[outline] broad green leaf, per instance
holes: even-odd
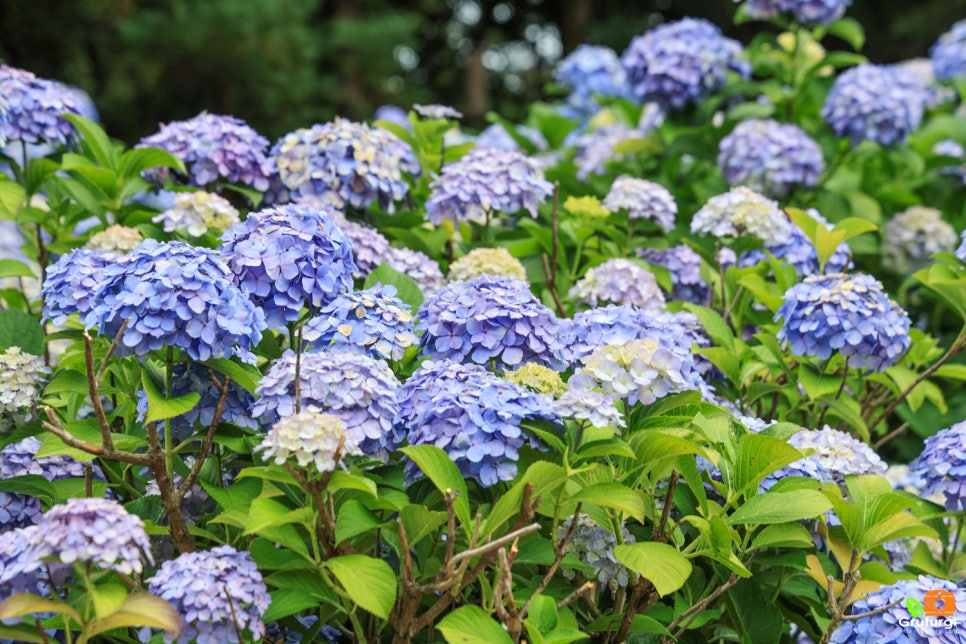
[[[196,406],[200,399],[200,393],[192,392],[176,398],[165,398],[149,375],[145,370],[142,374],[142,384],[147,395],[148,403],[148,409],[146,418],[147,422],[159,421],[178,416],[188,412]]]
[[[162,149],[161,148],[136,148],[129,150],[123,154],[117,173],[124,179],[139,175],[146,170],[159,167],[164,167],[176,169],[183,174],[186,173],[184,162],[179,158]]]
[[[511,638],[501,625],[491,617],[480,607],[473,605],[466,605],[450,613],[439,622],[437,626],[448,644],[512,644]]]
[[[0,310],[0,351],[16,346],[21,348],[23,352],[38,356],[43,355],[43,330],[39,322],[31,316],[21,311],[13,310]]]
[[[517,483],[512,486],[493,506],[481,531],[483,535],[491,534],[502,526],[508,520],[519,513],[524,491],[527,484],[532,484],[531,501],[539,497],[545,497],[558,489],[567,481],[566,471],[561,466],[544,461],[537,461],[531,465]]]
[[[249,520],[246,524],[245,534],[261,534],[267,529],[289,524],[295,524],[312,526],[314,522],[314,513],[312,509],[307,507],[293,509],[271,498],[261,497],[252,500],[249,511]]]
[[[4,492],[20,494],[35,497],[47,503],[51,503],[55,497],[55,492],[53,486],[45,477],[38,475],[23,475],[4,479],[0,479],[0,492]]]
[[[464,527],[470,527],[471,519],[467,488],[465,480],[457,467],[444,451],[437,447],[430,445],[418,445],[402,448],[401,451],[413,461],[428,478],[432,481],[439,491],[445,494],[447,489],[457,492],[457,496],[454,502],[454,510],[458,519]]]
[[[410,504],[400,509],[399,515],[404,527],[409,545],[413,546],[430,534],[446,522],[446,512],[431,511],[420,505]]]
[[[83,145],[98,163],[106,168],[112,167],[113,155],[113,146],[108,136],[99,124],[77,114],[63,114],[63,118],[73,124],[81,136]]]
[[[117,611],[128,597],[128,588],[119,582],[98,585],[90,591],[94,605],[96,617],[103,619]]]
[[[231,378],[233,382],[237,384],[247,391],[253,393],[261,378],[261,374],[256,367],[248,365],[241,365],[225,358],[219,358],[203,361],[199,361],[199,363],[209,367],[216,372],[226,375]]]
[[[709,308],[689,303],[684,305],[684,309],[696,315],[709,336],[715,344],[724,347],[732,352],[736,352],[736,344],[734,335],[731,329],[725,320],[715,311]]]
[[[174,634],[180,633],[181,627],[179,614],[169,602],[157,596],[144,592],[140,592],[129,595],[116,611],[88,626],[85,630],[85,634],[92,636],[114,629],[121,628],[149,627],[164,630],[169,633]]]
[[[0,620],[8,620],[33,614],[53,613],[63,615],[71,618],[78,624],[82,623],[81,617],[73,607],[61,601],[48,599],[40,596],[26,593],[18,593],[10,596],[0,604]]]
[[[33,270],[29,265],[21,261],[13,259],[0,259],[0,279],[7,278],[22,277],[35,278]]]
[[[692,563],[675,548],[667,544],[656,542],[642,542],[634,544],[614,546],[614,555],[617,560],[652,583],[659,595],[665,596],[681,588],[690,576],[692,569]]]
[[[799,523],[776,523],[778,524],[767,525],[756,533],[751,545],[751,549],[771,547],[810,548],[814,545],[809,531]]]
[[[799,381],[802,385],[811,400],[830,395],[835,394],[841,385],[842,381],[841,377],[833,375],[826,375],[819,372],[807,364],[802,364],[798,370]]]
[[[271,592],[271,603],[262,619],[267,623],[298,613],[304,610],[317,608],[320,602],[318,598],[300,589],[279,587]]]
[[[610,508],[620,511],[643,523],[645,514],[645,500],[641,493],[617,483],[607,482],[589,485],[570,497],[570,501]]]
[[[333,492],[340,490],[355,490],[363,492],[373,497],[378,497],[378,492],[375,482],[365,476],[344,471],[340,469],[337,469],[332,472],[327,489]]]
[[[284,484],[297,485],[297,480],[286,470],[281,467],[271,465],[266,466],[251,466],[243,468],[240,470],[235,480],[241,480],[247,478],[256,478]]]
[[[391,568],[384,561],[363,555],[346,555],[327,560],[324,565],[329,569],[352,600],[365,610],[382,619],[387,619],[396,601],[397,583],[396,577]]]
[[[847,42],[851,47],[857,51],[861,51],[865,41],[865,33],[860,23],[852,18],[842,18],[833,22],[828,28],[829,34],[836,36]]]
[[[534,596],[530,599],[530,605],[528,615],[529,619],[541,634],[548,634],[557,627],[558,619],[556,604],[553,598],[542,594]]]
[[[784,492],[768,492],[747,499],[728,519],[730,525],[750,524],[775,524],[813,518],[831,509],[832,505],[824,495],[816,490],[797,489]]]
[[[0,180],[0,218],[13,220],[26,201],[26,193],[23,187],[18,184],[11,181],[4,180]]]
[[[801,458],[801,453],[785,441],[770,436],[749,433],[741,436],[738,442],[738,448],[733,469],[733,482],[732,489],[739,494],[743,494],[759,484],[763,478],[783,467]]]
[[[359,501],[350,499],[338,508],[335,533],[336,544],[379,526],[383,523]]]
[[[395,287],[399,298],[411,307],[414,312],[418,309],[424,298],[421,290],[414,280],[407,275],[392,268],[387,264],[383,263],[373,270],[366,278],[364,284],[365,290],[379,284]]]
[[[38,632],[35,626],[25,624],[21,625],[7,626],[0,623],[0,639],[13,642],[20,642],[44,644],[49,644],[50,640],[46,634],[42,635]]]

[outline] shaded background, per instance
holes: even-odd
[[[687,16],[707,18],[744,43],[767,24],[753,23],[735,27],[731,24],[736,5],[730,0],[525,0],[507,3],[494,0],[419,0],[404,3],[375,0],[6,0],[0,3],[0,57],[12,65],[79,86],[92,96],[109,133],[130,143],[157,130],[158,123],[191,117],[202,110],[239,116],[272,140],[291,130],[342,115],[357,119],[369,119],[378,105],[395,104],[408,108],[414,102],[451,104],[465,112],[468,125],[481,125],[490,108],[512,119],[521,119],[529,102],[542,98],[556,61],[582,42],[608,45],[621,53],[632,37],[659,23]],[[925,55],[938,36],[966,14],[966,0],[857,0],[847,13],[865,26],[867,41],[863,53],[875,62],[892,62]]]

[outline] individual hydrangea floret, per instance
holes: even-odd
[[[922,497],[942,494],[944,507],[951,512],[966,512],[966,422],[961,422],[941,431],[925,440],[923,451],[910,465],[910,473],[920,478],[924,484]]]
[[[658,310],[664,307],[665,300],[655,277],[652,273],[635,261],[621,258],[614,258],[587,270],[583,277],[574,284],[567,295],[577,303],[596,307],[600,301],[638,307],[650,310]]]
[[[397,297],[397,289],[393,286],[378,285],[369,289],[340,295],[320,310],[318,315],[305,324],[302,333],[305,348],[335,346],[339,348],[357,348],[375,357],[390,360],[401,360],[408,348],[418,345],[419,341],[414,331],[414,321],[411,307]]]
[[[115,255],[87,249],[76,249],[62,256],[53,264],[48,267],[42,289],[44,304],[44,313],[43,318],[58,326],[65,325],[69,316],[76,313],[83,320],[88,314],[96,301],[94,296],[103,282],[105,269],[116,261]]]
[[[304,306],[314,311],[352,287],[352,273],[356,268],[352,255],[351,243],[326,212],[312,207],[290,204],[250,214],[245,222],[229,229],[222,237],[221,253],[240,288],[264,312],[269,328],[281,329],[298,319]]]
[[[799,187],[810,188],[816,185],[826,165],[820,148],[801,128],[792,124],[783,124],[770,119],[750,119],[740,123],[720,143],[717,163],[730,185],[742,185],[772,197],[783,197],[793,189]]]
[[[29,437],[18,442],[6,445],[0,452],[0,480],[5,480],[13,477],[29,475],[43,476],[49,481],[84,477],[85,465],[67,456],[35,457],[42,444],[37,438]],[[0,532],[34,524],[41,514],[40,500],[35,497],[13,492],[0,491]]]
[[[622,55],[622,61],[632,93],[642,103],[653,101],[666,109],[679,109],[691,102],[697,102],[717,91],[726,83],[728,70],[734,70],[746,76],[750,70],[747,63],[737,60],[742,52],[741,43],[723,36],[719,28],[706,20],[687,18],[661,25],[640,36],[635,37]]]
[[[755,19],[768,19],[776,16],[781,13],[790,14],[798,23],[806,25],[829,25],[844,16],[847,7],[851,4],[852,0],[747,0],[744,6],[748,16]],[[739,3],[743,0],[734,0]]]
[[[736,262],[739,267],[749,267],[767,261],[766,252],[794,267],[800,278],[819,273],[819,259],[815,247],[803,230],[796,225],[792,225],[790,237],[786,243],[777,245],[767,245],[762,248],[744,252]],[[825,265],[825,273],[839,273],[852,266],[851,250],[846,242],[841,242]],[[807,211],[809,215],[830,230],[834,227],[816,210],[811,209]]]
[[[959,240],[954,228],[944,220],[942,212],[935,208],[920,206],[912,206],[894,216],[884,227],[881,250],[883,266],[899,274],[905,275],[923,267],[934,254],[942,252],[953,252],[956,248]]]
[[[664,250],[645,248],[639,249],[638,255],[648,263],[664,267],[670,274],[672,285],[668,300],[681,301],[699,304],[705,304],[709,301],[710,287],[701,275],[701,258],[688,244],[679,244]]]
[[[542,171],[527,157],[519,152],[487,148],[476,148],[457,161],[444,166],[439,176],[431,185],[431,193],[426,203],[426,219],[438,226],[445,220],[456,222],[468,219],[478,221],[498,212],[510,215],[524,209],[536,219],[538,206],[553,193],[553,185],[545,179]]]
[[[283,465],[290,459],[294,457],[299,467],[305,468],[312,464],[319,473],[332,472],[336,466],[336,455],[361,454],[361,450],[346,430],[346,426],[342,419],[336,415],[323,413],[319,408],[309,405],[299,413],[279,419],[256,450],[263,451],[266,458],[271,459],[278,465]]]
[[[42,357],[24,353],[19,346],[10,346],[0,354],[0,435],[8,433],[19,424],[29,421],[33,416],[50,372]]]
[[[841,273],[808,277],[785,293],[784,302],[776,314],[775,320],[782,318],[783,322],[776,338],[789,345],[795,355],[815,356],[825,360],[837,351],[847,357],[849,367],[881,372],[893,364],[908,350],[911,341],[909,336],[910,320],[907,314],[883,292],[881,283],[866,274],[845,275]]]
[[[406,248],[389,247],[385,257],[385,263],[395,270],[408,276],[416,282],[425,297],[429,297],[444,285],[445,279],[440,269],[439,264],[424,253]]]
[[[91,236],[83,248],[109,254],[119,255],[128,253],[140,245],[144,238],[139,230],[132,228],[115,224]]]
[[[302,196],[335,193],[346,205],[363,210],[376,202],[391,215],[395,209],[395,202],[404,199],[410,190],[404,175],[419,176],[423,170],[409,145],[387,130],[340,118],[331,122],[297,130],[286,135],[274,145],[272,153],[279,170],[280,179],[292,194]]]
[[[98,326],[100,334],[113,337],[119,332],[124,322],[128,321],[117,349],[120,355],[143,355],[166,346],[180,347],[194,360],[204,360],[243,354],[257,345],[266,326],[264,315],[233,282],[231,274],[216,252],[176,242],[161,243],[149,238],[132,252],[103,268],[100,286],[92,300],[92,307],[85,319],[88,326]]]
[[[425,352],[434,356],[434,360],[446,358],[458,361],[468,360],[480,364],[494,363],[498,368],[513,367],[528,362],[534,362],[556,369],[563,368],[558,343],[558,321],[552,312],[535,297],[524,282],[504,277],[483,275],[470,280],[450,283],[425,300],[417,313],[417,330],[424,331],[423,341]]]
[[[615,152],[615,147],[619,144],[631,140],[643,138],[644,132],[632,128],[622,123],[617,122],[601,126],[581,134],[576,138],[575,147],[574,162],[577,166],[577,178],[585,182],[593,174],[604,174],[608,163],[629,158],[627,154]]]
[[[314,405],[324,412],[338,416],[345,424],[349,439],[360,447],[364,454],[375,458],[386,459],[389,450],[401,444],[404,435],[394,432],[393,423],[398,413],[397,392],[400,384],[385,361],[374,359],[364,354],[331,348],[326,350],[309,352],[301,355],[299,367],[300,379],[299,393],[302,406]],[[294,415],[296,411],[296,354],[287,350],[280,358],[274,361],[254,392],[257,398],[251,413],[266,426],[274,425],[279,419]]]
[[[637,179],[623,174],[615,180],[602,204],[611,211],[626,210],[630,219],[644,219],[654,222],[666,233],[673,231],[678,208],[673,196],[667,189],[660,185],[643,179]]]
[[[223,232],[240,222],[239,213],[225,198],[213,193],[198,191],[177,193],[174,197],[174,207],[164,211],[151,220],[156,223],[162,223],[165,232],[183,231],[193,237],[200,237],[212,229]]]
[[[501,276],[521,281],[527,282],[526,270],[520,261],[514,257],[503,247],[496,248],[475,248],[449,265],[448,281],[468,280],[485,274],[493,276]]]
[[[590,516],[582,513],[576,517],[576,526],[573,526],[574,517],[568,517],[557,528],[557,538],[561,540],[573,529],[573,534],[567,546],[567,552],[594,569],[594,575],[604,588],[613,581],[622,588],[629,584],[631,572],[615,558],[614,549],[618,542],[615,535],[601,526]],[[634,544],[636,540],[623,523],[621,527],[623,544]],[[573,579],[576,573],[565,566],[561,572],[566,579]]]
[[[201,188],[213,187],[219,182],[249,186],[259,191],[268,190],[271,171],[266,154],[270,143],[243,121],[234,117],[203,112],[191,119],[163,124],[158,132],[142,139],[137,147],[155,147],[163,149],[184,161],[188,174],[188,184]],[[152,179],[162,181],[167,174],[166,170],[156,169],[149,173]]]
[[[737,237],[747,234],[756,236],[769,246],[775,246],[787,243],[792,233],[792,224],[776,202],[746,187],[740,186],[726,193],[713,197],[694,215],[691,225],[692,233],[710,234],[718,238]]]
[[[581,44],[559,62],[555,70],[555,79],[572,90],[566,101],[581,114],[592,114],[598,111],[599,106],[595,96],[615,96],[622,97],[627,95],[626,75],[619,58],[613,50],[605,46]]]
[[[501,481],[512,481],[516,476],[520,449],[527,444],[536,447],[538,443],[520,427],[525,419],[545,418],[554,420],[551,399],[500,378],[478,365],[454,363],[448,360],[431,361],[424,363],[399,390],[400,430],[407,432],[409,445],[434,445],[445,451],[467,479],[475,479],[481,486],[490,487]],[[406,465],[409,480],[420,472],[413,462]]]
[[[567,391],[566,385],[561,378],[558,372],[536,363],[527,363],[513,371],[507,371],[504,377],[510,382],[527,388],[538,393],[545,394],[557,398]]]
[[[463,118],[463,114],[452,107],[440,104],[430,104],[426,105],[420,104],[414,104],[413,109],[421,118],[428,119],[434,119],[457,120]]]
[[[942,34],[930,49],[929,55],[936,78],[940,80],[951,80],[966,75],[966,19],[957,22],[946,32]]]
[[[60,116],[66,113],[82,114],[82,107],[75,94],[65,84],[37,77],[33,73],[3,64],[0,68],[0,95],[6,103],[6,118],[0,120],[1,135],[7,142],[20,141],[26,144],[52,144],[57,145],[66,143],[74,131],[73,125]]]
[[[553,404],[553,412],[562,419],[569,419],[598,428],[614,427],[619,430],[625,427],[624,417],[616,407],[613,399],[600,392],[574,386],[567,389]]]
[[[838,77],[827,96],[821,114],[837,136],[848,138],[854,146],[867,139],[886,146],[904,141],[909,134],[918,129],[924,112],[926,93],[919,79],[909,71],[893,66],[862,64],[848,70]]]
[[[271,597],[260,573],[250,554],[227,545],[207,551],[184,553],[172,560],[165,561],[158,572],[148,582],[148,591],[170,602],[181,617],[181,636],[164,635],[165,643],[188,644],[195,641],[199,644],[239,643],[239,631],[246,638],[242,641],[257,641],[262,638],[265,628],[262,617],[271,603]]]
[[[788,443],[804,452],[811,451],[811,457],[835,476],[836,481],[843,482],[846,475],[884,475],[888,466],[871,447],[847,433],[826,426],[820,430],[803,430],[798,432],[789,439]]]

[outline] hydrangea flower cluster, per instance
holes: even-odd
[[[174,197],[174,207],[168,209],[153,218],[153,222],[163,224],[164,232],[186,231],[191,237],[200,237],[212,229],[224,232],[240,222],[239,213],[227,200],[217,194],[201,191],[195,192],[179,192]]]
[[[213,186],[220,181],[248,186],[260,191],[268,190],[271,171],[266,155],[270,143],[242,120],[231,116],[211,114],[204,112],[190,119],[163,124],[158,132],[142,139],[137,147],[155,147],[164,149],[184,162],[188,172],[188,184],[201,188]],[[155,169],[149,174],[153,180],[163,181],[167,174],[167,169]]]
[[[419,104],[414,104],[413,109],[419,117],[426,119],[433,119],[456,120],[463,118],[463,114],[454,108],[450,106],[439,104],[431,104],[427,105]]]
[[[592,174],[603,174],[608,163],[628,158],[628,155],[615,153],[614,148],[619,144],[626,141],[643,138],[643,132],[632,128],[622,123],[618,122],[601,126],[581,134],[577,138],[575,142],[576,150],[574,156],[574,162],[577,166],[577,178],[583,181],[587,180]]]
[[[0,120],[1,135],[7,142],[21,141],[27,144],[65,144],[74,131],[73,125],[60,116],[65,113],[82,114],[82,107],[75,94],[65,85],[55,81],[39,78],[30,72],[2,64],[0,68],[0,93],[7,105],[6,118]]]
[[[176,431],[187,436],[192,435],[198,423],[203,428],[208,428],[214,419],[214,413],[221,393],[209,376],[209,368],[197,362],[175,364],[172,376],[173,396],[180,397],[193,392],[200,395],[199,401],[192,409],[172,419],[172,423]],[[250,409],[254,401],[253,395],[232,380],[224,405],[220,421],[255,430],[259,424],[251,417]],[[139,399],[138,411],[144,413],[148,410],[146,395],[143,400],[143,410]]]
[[[590,516],[583,513],[577,516],[571,540],[567,546],[567,552],[594,568],[594,575],[604,588],[614,581],[619,587],[626,587],[630,579],[630,572],[623,564],[619,563],[614,555],[614,548],[617,544],[616,536],[602,527]],[[557,528],[557,538],[563,540],[570,530],[575,518],[571,516],[564,520]],[[622,523],[622,544],[632,544],[637,541]],[[565,578],[572,579],[576,576],[573,570],[564,568],[562,572]]]
[[[621,258],[614,258],[587,270],[583,277],[575,283],[568,293],[568,297],[572,298],[576,303],[596,307],[600,301],[639,307],[649,310],[658,310],[664,307],[665,300],[654,275],[635,261]]]
[[[384,121],[398,125],[408,130],[412,130],[412,126],[408,120],[408,111],[398,106],[389,104],[378,107],[372,118],[373,121]]]
[[[667,189],[660,185],[643,179],[638,179],[622,174],[613,183],[602,204],[611,211],[626,210],[630,219],[645,219],[655,223],[666,233],[672,232],[678,208],[673,196]]]
[[[690,102],[697,102],[720,89],[726,81],[728,70],[734,70],[746,76],[750,70],[747,63],[737,60],[743,51],[739,42],[723,36],[719,28],[706,20],[689,18],[663,24],[634,39],[622,55],[622,61],[632,93],[642,103],[654,101],[664,108],[680,109]]]
[[[849,367],[881,371],[892,365],[908,350],[911,341],[909,336],[910,320],[907,314],[883,292],[881,283],[866,274],[845,275],[840,273],[821,276],[810,276],[784,293],[784,302],[776,314],[775,319],[783,318],[783,324],[777,335],[779,342],[790,343],[792,353],[828,359],[836,351],[847,357]]]
[[[966,74],[966,19],[957,22],[946,32],[942,34],[930,49],[929,55],[936,78],[942,80],[951,80]]]
[[[856,474],[861,475],[884,475],[888,466],[871,447],[847,433],[826,426],[820,430],[803,430],[798,432],[789,439],[788,443],[802,451],[811,450],[811,455],[820,465],[833,474],[837,482],[844,483],[844,476]]]
[[[525,209],[533,218],[537,217],[537,207],[553,193],[553,185],[545,179],[543,173],[534,162],[520,152],[490,148],[475,148],[457,161],[444,166],[439,176],[431,185],[431,193],[426,203],[426,219],[438,226],[445,220],[456,222],[466,219],[477,221],[486,217],[488,213],[500,212],[511,215]]]
[[[567,99],[568,103],[583,114],[592,114],[600,110],[595,96],[625,96],[627,92],[625,72],[617,55],[613,50],[605,46],[581,44],[557,64],[555,72],[556,81],[571,88],[571,93]]]
[[[819,273],[818,254],[813,244],[801,228],[794,224],[790,226],[791,233],[786,243],[777,245],[766,245],[765,247],[744,252],[737,260],[738,267],[750,267],[767,260],[766,252],[778,259],[782,259],[788,264],[792,265],[800,278]],[[839,273],[852,266],[851,250],[846,242],[841,242],[825,265],[825,273]],[[831,230],[833,226],[816,210],[810,208],[809,215]]]
[[[567,391],[566,385],[556,371],[535,363],[527,363],[513,371],[505,372],[504,378],[510,382],[536,392],[554,397],[559,397]]]
[[[765,477],[759,485],[759,491],[763,493],[771,488],[779,481],[786,478],[796,476],[808,478],[825,483],[835,483],[836,474],[824,466],[817,457],[810,455],[789,464]],[[835,517],[830,511],[826,517]],[[839,479],[843,478],[839,475]]]
[[[115,224],[91,236],[84,248],[107,254],[122,255],[134,250],[143,241],[144,237],[137,229]]]
[[[688,244],[679,244],[664,250],[649,248],[642,248],[638,250],[639,256],[647,262],[663,267],[669,271],[672,283],[672,288],[669,294],[669,300],[691,302],[697,304],[707,304],[711,288],[701,276],[701,258]]]
[[[0,96],[0,147],[5,147],[8,142],[6,136],[6,124],[9,119],[9,103]]]
[[[8,433],[19,424],[28,421],[32,418],[35,407],[42,394],[50,369],[46,366],[42,357],[24,353],[19,346],[11,346],[0,354],[0,435]]]
[[[966,590],[957,586],[954,582],[921,574],[917,579],[905,579],[871,592],[856,601],[851,608],[852,615],[876,612],[873,616],[843,622],[831,637],[831,644],[900,644],[917,641],[935,644],[958,644],[963,641],[961,627],[945,628],[942,618],[926,618],[910,613],[908,599],[916,600],[922,607],[927,592],[941,590],[952,594],[951,603],[955,604],[953,615],[946,619],[962,624],[966,617]]]
[[[402,431],[408,431],[409,445],[430,444],[443,449],[459,468],[464,477],[475,480],[486,488],[501,482],[516,478],[519,449],[528,443],[535,447],[539,444],[519,426],[525,419],[542,418],[553,419],[550,400],[546,396],[531,392],[496,376],[478,365],[464,365],[445,360],[425,362],[399,390],[400,422]],[[407,465],[407,478],[411,479],[418,475],[418,468],[410,461]]]
[[[17,593],[39,593],[41,584],[45,578],[42,562],[32,556],[31,545],[36,541],[38,529],[35,525],[0,533],[0,601],[4,601],[11,595]]]
[[[854,146],[865,139],[887,146],[904,141],[908,135],[919,127],[924,111],[926,92],[917,77],[909,71],[893,66],[862,64],[846,71],[837,78],[827,97],[821,113],[827,123],[839,137],[847,137]]]
[[[493,148],[501,150],[523,152],[523,148],[502,124],[494,123],[487,127],[477,136],[475,143],[477,148]],[[549,144],[543,135],[539,130],[523,125],[518,125],[514,128],[519,135],[526,138],[537,150],[542,151],[547,149]]]
[[[739,186],[726,193],[713,197],[694,215],[691,225],[691,233],[707,233],[719,238],[728,237],[738,237],[745,234],[754,235],[764,241],[767,246],[776,246],[787,243],[792,233],[792,224],[776,202],[744,186]]]
[[[52,321],[56,325],[61,326],[66,323],[69,316],[76,313],[83,320],[90,312],[96,301],[95,296],[104,279],[104,273],[107,266],[114,263],[115,255],[87,249],[76,249],[58,258],[56,262],[48,267],[42,289],[44,304],[44,320]]]
[[[67,456],[35,457],[42,444],[37,438],[29,437],[16,443],[6,445],[0,452],[0,479],[4,480],[14,477],[28,475],[40,475],[51,481],[75,477],[83,477],[85,468],[83,464]],[[39,498],[11,492],[0,491],[0,532],[34,524],[42,512]]]
[[[749,119],[738,124],[720,143],[717,163],[726,179],[732,186],[742,185],[771,197],[783,197],[796,187],[815,187],[825,167],[824,159],[820,148],[801,128],[792,124],[783,124],[770,119]]]
[[[266,326],[264,315],[233,283],[230,273],[215,251],[194,247],[178,242],[161,243],[149,238],[132,252],[117,259],[103,269],[100,286],[92,299],[91,309],[85,319],[88,326],[98,326],[101,334],[113,337],[117,334],[125,320],[129,320],[117,349],[120,356],[134,354],[141,356],[167,345],[181,348],[194,360],[204,360],[246,353],[258,343]]]
[[[236,550],[228,544],[208,551],[183,553],[175,559],[164,562],[157,574],[148,581],[148,590],[171,603],[181,617],[181,637],[164,636],[165,642],[212,644],[230,642],[234,644],[239,642],[238,633],[251,636],[251,641],[260,641],[265,629],[262,618],[271,601],[271,597],[256,564],[248,552]]]
[[[395,209],[394,202],[404,199],[410,189],[403,175],[419,176],[422,171],[416,156],[408,145],[389,131],[340,118],[331,122],[297,130],[286,135],[276,143],[272,151],[282,182],[293,195],[318,195],[333,191],[346,205],[363,210],[376,202],[391,215]]]
[[[781,13],[789,13],[799,24],[810,25],[828,25],[842,17],[853,0],[747,0],[745,4],[746,12],[749,17],[756,19],[766,19],[774,17]],[[734,0],[738,3],[743,0]]]
[[[912,206],[894,216],[884,227],[881,249],[883,265],[896,273],[906,275],[924,266],[932,255],[941,252],[953,252],[959,240],[955,229],[943,219],[943,215],[938,209],[921,206]]]
[[[961,160],[958,164],[952,164],[939,169],[939,173],[955,176],[966,182],[966,168],[963,164],[962,161],[966,155],[966,149],[957,141],[953,139],[944,139],[937,142],[933,145],[932,151],[933,155],[950,157]]]
[[[355,269],[350,242],[326,212],[312,207],[290,204],[250,214],[244,222],[226,231],[222,238],[221,252],[238,286],[264,312],[269,328],[280,329],[297,320],[306,305],[314,311],[341,293],[353,289],[352,274]]]
[[[449,265],[448,281],[468,280],[485,274],[493,276],[501,276],[527,283],[526,269],[519,260],[511,255],[505,248],[499,247],[497,248],[475,248]]]
[[[385,255],[384,262],[395,270],[408,276],[416,282],[425,297],[429,297],[444,285],[445,280],[437,262],[421,252],[405,248],[390,247]]]
[[[963,261],[966,261],[966,229],[961,234],[961,242],[959,246],[955,252],[956,257]]]
[[[340,295],[321,309],[318,316],[308,321],[303,328],[302,335],[306,348],[334,346],[338,348],[358,348],[375,358],[401,360],[407,349],[417,345],[419,341],[414,332],[414,325],[411,307],[396,296],[398,290],[393,286],[378,285],[369,289]]]
[[[398,413],[397,392],[399,383],[385,362],[359,353],[330,349],[302,354],[300,361],[300,397],[303,406],[314,405],[324,412],[338,416],[345,423],[348,439],[357,444],[364,454],[376,458],[385,458],[389,449],[399,445],[404,437],[393,429],[393,422]],[[294,415],[296,411],[295,388],[296,354],[287,350],[280,359],[275,360],[255,391],[257,399],[251,413],[267,426],[274,425],[279,419]]]
[[[910,465],[910,473],[921,478],[924,484],[922,497],[942,494],[944,507],[951,512],[961,512],[966,510],[966,446],[966,422],[961,422],[941,431],[925,440],[923,451]]]
[[[352,249],[352,257],[356,267],[352,274],[354,278],[363,279],[376,268],[383,263],[390,248],[389,240],[373,227],[345,219],[344,217],[334,216],[335,223],[349,241]],[[330,211],[335,215],[339,214],[338,211]]]
[[[256,450],[263,451],[266,458],[271,459],[278,465],[283,465],[293,456],[300,467],[305,468],[312,464],[319,473],[334,471],[336,465],[336,454],[361,454],[362,452],[346,430],[346,426],[342,419],[336,415],[323,413],[319,408],[310,405],[298,413],[280,419],[272,428]]]
[[[470,280],[450,283],[425,300],[417,313],[417,330],[424,331],[423,341],[425,352],[433,355],[433,359],[469,360],[478,364],[495,363],[499,368],[512,367],[528,362],[534,362],[556,369],[563,368],[557,341],[559,322],[551,311],[537,299],[523,282],[499,276],[483,275]]]
[[[615,406],[613,399],[600,392],[575,386],[567,389],[553,404],[553,411],[560,419],[572,419],[580,423],[585,422],[591,426],[599,428],[613,427],[619,430],[625,428],[625,419]]]

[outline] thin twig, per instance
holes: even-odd
[[[112,448],[108,450],[101,446],[95,445],[77,438],[65,430],[61,422],[50,407],[46,407],[45,411],[50,421],[43,421],[42,425],[44,429],[54,434],[70,447],[76,448],[93,455],[112,460],[145,466],[150,465],[151,461],[149,455],[137,454]]]
[[[890,441],[905,432],[910,426],[909,422],[904,422],[899,426],[890,432],[873,444],[873,449],[877,450]]]
[[[571,520],[571,523],[563,539],[554,545],[555,557],[550,567],[545,575],[522,608],[521,613],[525,618],[528,612],[532,599],[543,591],[549,584],[566,554],[566,550],[574,535],[578,524],[578,518],[582,509],[582,503],[578,503]]]
[[[122,335],[129,323],[131,318],[129,318],[124,320],[107,351],[97,372],[96,377],[96,382],[99,384],[108,365],[109,359],[113,354],[120,341]],[[86,331],[84,336],[87,336]]]
[[[567,606],[583,596],[588,596],[593,593],[596,586],[595,582],[591,581],[587,581],[569,595],[557,603],[556,608],[559,610]]]
[[[466,550],[455,555],[450,561],[451,567],[459,562],[473,558],[501,547],[523,536],[540,530],[540,524],[534,523],[507,534],[494,541],[490,542],[478,547]]]
[[[177,503],[182,503],[198,476],[202,468],[213,443],[213,438],[221,420],[229,391],[231,380],[227,375],[220,384],[209,369],[209,377],[219,390],[219,396],[208,431],[196,457],[191,469],[176,492]]]
[[[740,578],[739,574],[733,573],[728,580],[703,599],[689,608],[670,623],[666,630],[670,631],[680,625],[680,629],[672,635],[675,639],[679,638],[699,615],[706,608],[715,600],[738,582]]]

